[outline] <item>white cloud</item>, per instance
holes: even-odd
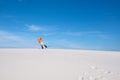
[[[60,39],[58,40],[54,40],[56,41],[52,42],[53,44],[62,48],[71,48],[74,49],[72,48],[76,49],[80,49],[80,45],[75,43],[75,42],[65,39]]]
[[[9,40],[16,41],[20,41],[22,39],[18,36],[14,35],[11,33],[6,31],[0,30],[0,40]]]
[[[35,25],[26,25],[28,29],[28,30],[33,31],[45,31],[46,29],[42,27]]]
[[[9,14],[3,14],[5,15],[0,15],[1,18],[15,18],[16,16]]]
[[[59,30],[58,27],[54,26],[43,26],[33,25],[35,24],[29,25],[27,24],[25,25],[28,31],[36,32],[40,32],[40,34],[44,36],[49,36],[54,35],[59,32],[56,32]]]
[[[49,32],[47,33],[43,33],[44,36],[51,36],[56,34],[57,33]]]
[[[84,34],[81,32],[62,32],[62,34],[73,36],[80,36]]]
[[[64,32],[61,34],[72,36],[94,36],[105,39],[108,39],[108,36],[104,33],[100,31],[84,31],[80,32]]]
[[[109,39],[108,35],[102,34],[101,34],[97,35],[97,36],[103,39]]]
[[[17,47],[15,48],[20,47],[34,47],[35,43],[33,40],[34,39],[28,38],[28,36],[22,34],[18,35],[17,33],[10,32],[2,30],[0,30],[0,47]],[[37,43],[37,40],[36,41]]]
[[[78,36],[87,35],[98,34],[102,33],[98,31],[82,31],[80,32],[63,32],[63,34],[74,36]]]

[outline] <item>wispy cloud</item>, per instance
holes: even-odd
[[[109,39],[111,38],[107,35],[103,34],[101,34],[97,35],[97,36],[103,39]]]
[[[52,42],[50,43],[54,44],[54,45],[59,47],[60,48],[71,48],[74,49],[72,48],[76,49],[80,49],[80,45],[79,45],[72,41],[65,39],[57,39],[59,40],[55,40]]]
[[[100,34],[102,32],[98,31],[82,31],[80,32],[64,32],[62,33],[68,35],[73,36],[77,36],[88,35],[88,34],[91,35],[96,34]]]
[[[81,32],[62,32],[61,34],[72,36],[80,36],[84,34]]]
[[[62,34],[72,36],[95,36],[101,38],[108,39],[108,36],[104,33],[100,31],[83,31],[79,32],[62,32]]]
[[[45,36],[51,36],[57,34],[54,32],[47,32],[45,33],[41,33]]]
[[[46,29],[42,27],[35,25],[24,25],[28,27],[26,28],[30,31],[45,31]]]
[[[43,36],[54,36],[59,35],[63,36],[61,35],[68,36],[81,37],[83,36],[88,37],[88,36],[93,38],[94,37],[95,38],[108,39],[108,35],[101,31],[80,31],[76,32],[70,31],[60,32],[60,29],[57,27],[45,26],[44,28],[44,26],[30,25],[26,25],[28,30],[31,31],[37,31],[35,32],[40,31]]]
[[[35,43],[33,40],[34,39],[28,38],[28,36],[22,34],[18,35],[17,33],[10,32],[2,30],[0,30],[0,47],[16,47],[16,48],[20,47],[24,48],[22,47],[34,47]],[[36,39],[36,41],[37,41],[37,40]],[[34,44],[34,45],[33,46],[33,44]]]
[[[9,14],[3,14],[5,15],[0,15],[1,18],[15,18],[16,16]]]
[[[27,30],[30,31],[39,32],[43,35],[46,36],[53,35],[59,30],[58,27],[54,26],[41,26],[32,24],[32,25],[25,24]]]
[[[22,39],[20,37],[15,35],[11,33],[6,31],[0,30],[0,40],[9,40],[16,41],[20,41]]]

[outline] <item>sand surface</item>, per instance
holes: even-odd
[[[74,50],[66,49],[68,50],[62,49],[44,49],[46,50],[38,49],[0,49],[0,80],[120,80],[120,52],[105,51],[101,51],[83,50]]]

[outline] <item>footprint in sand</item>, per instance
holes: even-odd
[[[114,73],[109,70],[98,68],[100,67],[94,66],[90,66],[90,71],[89,69],[86,73],[85,71],[81,76],[80,75],[78,80],[113,80],[115,78],[119,80],[120,76],[120,75],[119,71],[118,73]]]

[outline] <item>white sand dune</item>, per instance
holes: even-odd
[[[99,51],[81,50],[76,50],[52,49],[47,49],[43,50],[39,49],[0,49],[0,80],[120,80],[120,52],[104,51]]]

